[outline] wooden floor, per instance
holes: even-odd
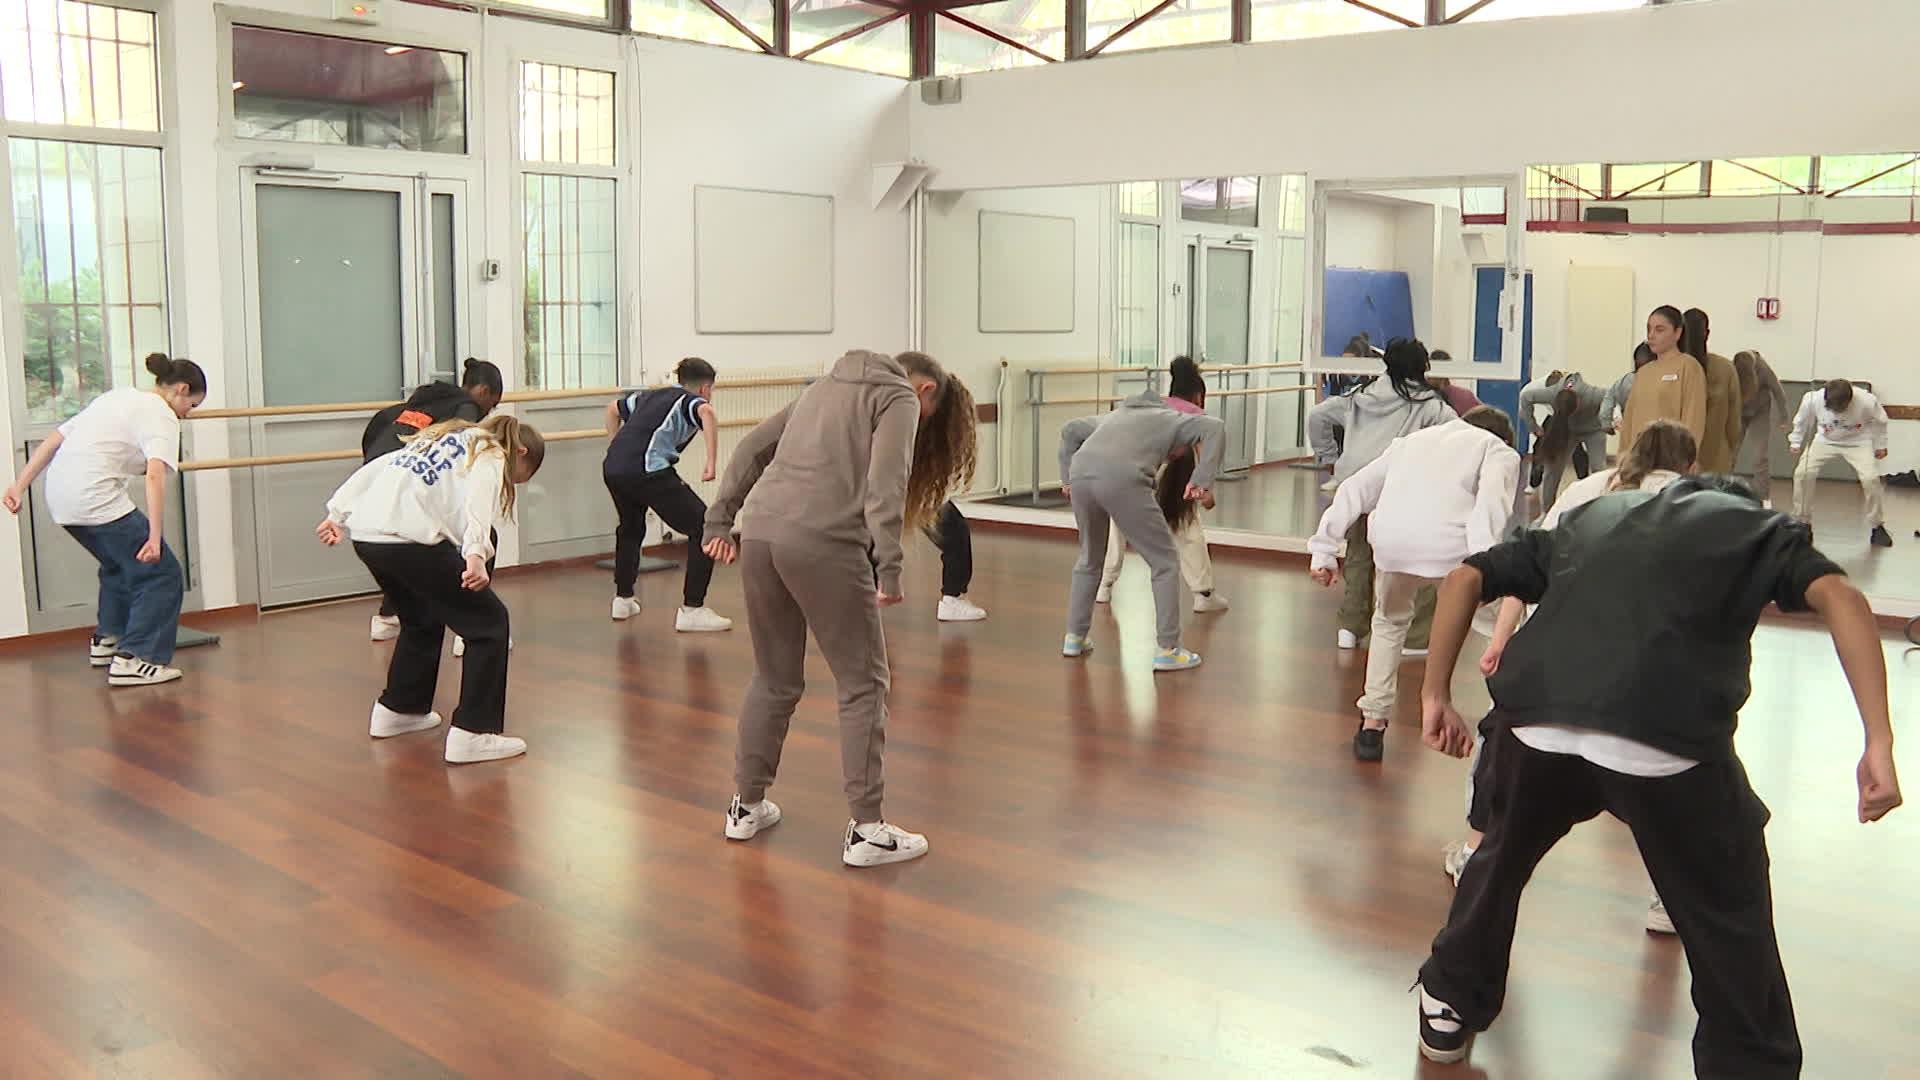
[[[1690,1075],[1688,969],[1678,944],[1642,933],[1647,881],[1622,827],[1602,821],[1578,829],[1539,869],[1524,905],[1506,1014],[1463,1069],[1420,1065],[1408,987],[1451,897],[1438,857],[1461,826],[1463,765],[1422,750],[1405,708],[1382,767],[1357,766],[1348,751],[1362,657],[1333,650],[1333,601],[1290,564],[1221,561],[1231,613],[1191,618],[1187,642],[1208,657],[1196,673],[1150,674],[1151,605],[1137,560],[1094,629],[1100,650],[1083,663],[1057,656],[1071,546],[1061,538],[980,530],[976,598],[994,611],[983,625],[936,624],[934,563],[924,543],[910,552],[909,604],[886,615],[895,675],[888,761],[888,816],[930,836],[926,860],[867,872],[840,866],[841,796],[830,681],[817,657],[776,790],[786,821],[749,845],[722,840],[736,710],[751,663],[747,634],[675,636],[676,573],[645,577],[640,620],[611,624],[605,576],[587,569],[532,572],[504,584],[517,632],[508,728],[531,743],[524,760],[448,769],[435,734],[372,742],[364,731],[388,648],[366,641],[367,601],[225,625],[222,645],[181,654],[189,679],[172,687],[108,692],[75,646],[0,654],[0,731],[0,1073],[8,1077],[1157,1077],[1490,1077],[1520,1080],[1636,1080]],[[1812,1076],[1849,1080],[1920,1075],[1920,806],[1869,829],[1852,822],[1858,730],[1832,650],[1814,630],[1774,624],[1756,642],[1756,692],[1739,741],[1755,783],[1769,803],[1779,925]],[[1890,640],[1896,718],[1914,716],[1920,685]],[[713,606],[739,615],[738,577],[721,570]],[[441,708],[450,708],[456,663],[447,662]]]

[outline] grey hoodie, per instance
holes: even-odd
[[[904,505],[919,418],[919,404],[904,370],[892,357],[857,349],[837,360],[829,375],[809,385],[796,401],[754,428],[734,449],[717,495],[705,518],[705,539],[730,537],[736,517],[744,510],[746,517],[744,539],[774,541],[798,531],[810,537],[853,543],[870,550],[882,592],[900,596]]]
[[[1327,398],[1310,411],[1307,422],[1309,442],[1319,463],[1335,462],[1333,481],[1342,482],[1379,457],[1396,438],[1456,419],[1452,409],[1436,390],[1431,397],[1413,402],[1401,397],[1393,388],[1390,378],[1382,377],[1354,393]],[[1335,432],[1342,432],[1340,442],[1336,443]]]
[[[1519,398],[1521,411],[1530,431],[1537,436],[1543,431],[1535,412],[1536,407],[1544,405],[1551,410],[1554,400],[1562,389],[1571,389],[1576,393],[1577,404],[1569,425],[1575,438],[1596,433],[1606,428],[1605,403],[1609,391],[1586,382],[1578,372],[1563,374],[1561,381],[1550,383],[1543,381],[1524,387]]]
[[[1172,409],[1161,395],[1151,389],[1123,400],[1113,412],[1072,420],[1062,427],[1059,460],[1062,481],[1071,484],[1083,479],[1118,479],[1135,476],[1148,485],[1175,447],[1201,443],[1191,483],[1198,488],[1211,488],[1224,451],[1225,423],[1215,416],[1183,413]]]

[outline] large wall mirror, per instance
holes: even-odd
[[[1920,338],[1920,306],[1911,300],[1920,258],[1920,159],[1910,152],[1689,161],[1533,165],[1512,176],[1331,180],[1295,174],[1181,177],[1072,187],[929,192],[924,211],[925,344],[1001,405],[1001,419],[983,452],[978,514],[1070,525],[1054,464],[1060,426],[1150,385],[1164,389],[1166,362],[1182,352],[1200,359],[1209,384],[1208,409],[1228,422],[1227,476],[1206,526],[1218,543],[1301,551],[1329,497],[1307,442],[1306,413],[1346,376],[1377,374],[1378,359],[1340,355],[1360,333],[1377,345],[1409,333],[1447,356],[1432,371],[1513,415],[1523,432],[1552,410],[1523,404],[1551,372],[1606,389],[1630,371],[1649,311],[1664,304],[1707,311],[1716,355],[1757,354],[1779,378],[1785,403],[1754,401],[1767,437],[1749,439],[1737,467],[1763,484],[1776,509],[1793,511],[1795,462],[1781,431],[1810,388],[1841,377],[1873,392],[1891,413],[1883,506],[1892,548],[1872,545],[1863,491],[1845,464],[1829,464],[1807,490],[1819,544],[1859,581],[1883,614],[1920,614],[1920,488],[1910,486],[1920,450],[1920,371],[1904,359],[1904,343]],[[1535,517],[1548,500],[1536,489],[1515,494],[1518,519]],[[1563,471],[1563,484],[1604,463],[1577,460]]]

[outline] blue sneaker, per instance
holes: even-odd
[[[1077,658],[1092,652],[1093,646],[1089,638],[1069,633],[1065,637],[1062,649],[1062,656],[1070,658]]]
[[[1156,673],[1184,670],[1197,667],[1203,662],[1200,655],[1182,647],[1158,650],[1154,658],[1154,669]]]

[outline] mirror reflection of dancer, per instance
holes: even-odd
[[[1308,436],[1318,462],[1332,462],[1334,488],[1375,460],[1396,438],[1457,419],[1443,396],[1425,381],[1430,358],[1424,345],[1414,338],[1390,341],[1384,356],[1386,378],[1378,379],[1344,396],[1330,398],[1313,407],[1307,418]],[[1338,614],[1340,626],[1336,643],[1342,649],[1355,649],[1371,629],[1374,598],[1373,556],[1364,515],[1354,521],[1346,536],[1347,552],[1343,573],[1345,586]],[[1416,614],[1405,645],[1412,654],[1425,654],[1431,622],[1433,593],[1424,589],[1416,601]]]
[[[1157,619],[1155,673],[1192,669],[1201,663],[1202,656],[1180,645],[1180,559],[1167,509],[1156,496],[1155,483],[1163,468],[1182,456],[1195,458],[1190,479],[1171,501],[1176,504],[1207,500],[1224,450],[1225,425],[1218,417],[1176,411],[1152,388],[1122,401],[1112,412],[1071,421],[1062,427],[1059,466],[1079,531],[1082,551],[1073,571],[1063,655],[1074,659],[1093,651],[1088,635],[1112,526],[1143,556],[1150,570]]]
[[[1750,694],[1751,636],[1765,606],[1814,611],[1824,620],[1851,686],[1866,738],[1857,771],[1859,821],[1876,821],[1900,805],[1879,629],[1863,595],[1815,548],[1805,526],[1761,507],[1744,486],[1726,477],[1689,477],[1655,494],[1621,491],[1568,513],[1554,530],[1536,530],[1470,558],[1442,585],[1423,697],[1423,737],[1430,747],[1464,758],[1475,738],[1452,705],[1451,671],[1478,605],[1510,596],[1541,607],[1514,639],[1488,685],[1494,707],[1483,722],[1489,806],[1486,840],[1464,869],[1448,918],[1418,976],[1420,1052],[1435,1062],[1460,1062],[1501,1011],[1520,897],[1536,865],[1572,827],[1607,811],[1628,825],[1687,952],[1699,1018],[1693,1044],[1697,1076],[1748,1080],[1799,1077],[1802,1054],[1775,933],[1764,829],[1770,813],[1752,789],[1732,743],[1738,711]]]
[[[1888,414],[1875,396],[1843,379],[1836,379],[1805,394],[1788,437],[1791,452],[1801,457],[1794,474],[1794,516],[1811,527],[1812,503],[1820,472],[1830,460],[1843,460],[1856,475],[1862,488],[1872,546],[1891,547],[1894,543],[1884,524],[1884,482],[1879,475],[1879,463],[1888,456]]]
[[[879,609],[902,602],[902,528],[932,523],[952,491],[968,488],[975,468],[975,404],[965,385],[923,352],[892,357],[860,350],[848,353],[791,404],[753,429],[736,447],[705,522],[705,551],[722,564],[739,560],[755,668],[740,714],[735,771],[736,792],[726,815],[725,836],[743,842],[781,821],[782,812],[765,794],[775,780],[793,712],[803,694],[806,641],[810,629],[838,684],[841,755],[849,819],[843,835],[842,863],[860,868],[908,860],[927,853],[927,839],[886,822],[882,816],[883,756],[890,675]],[[733,522],[744,513],[744,531],[736,542]]]
[[[1213,566],[1197,509],[1215,507],[1211,493],[1197,504],[1184,498],[1184,491],[1194,465],[1193,455],[1183,455],[1163,465],[1155,482],[1157,498],[1172,529],[1178,552],[1181,577],[1194,595],[1193,609],[1197,614],[1229,610],[1229,602],[1214,589]],[[1197,364],[1190,357],[1178,356],[1169,365],[1170,381],[1165,403],[1175,411],[1190,415],[1205,414],[1206,386]],[[1095,596],[1096,603],[1109,603],[1123,566],[1126,544],[1116,521],[1110,530],[1106,558],[1099,588]]]
[[[458,764],[497,760],[525,753],[525,741],[503,734],[510,639],[509,611],[490,586],[495,524],[514,517],[516,486],[530,480],[544,461],[545,441],[537,430],[504,413],[475,425],[457,419],[423,429],[401,450],[364,464],[328,499],[327,515],[315,532],[328,547],[350,538],[354,551],[395,606],[401,621],[384,688],[371,713],[369,735],[384,738],[437,728],[442,717],[431,710],[445,632],[452,630],[468,643],[459,699],[445,743],[445,761]]]
[[[954,501],[948,500],[943,506],[937,522],[925,528],[924,533],[941,554],[942,574],[942,589],[936,619],[942,622],[968,622],[984,620],[989,613],[970,599],[968,594],[973,574],[973,552],[970,529],[966,519]]]
[[[1414,617],[1416,595],[1435,584],[1467,555],[1489,548],[1508,530],[1521,469],[1510,418],[1498,408],[1479,406],[1462,418],[1397,439],[1381,456],[1344,482],[1309,543],[1312,577],[1326,587],[1340,579],[1336,555],[1354,520],[1366,518],[1374,557],[1376,592],[1364,693],[1357,703],[1362,719],[1352,744],[1355,758],[1373,763],[1383,759],[1384,736],[1394,709],[1405,638]]]
[[[1758,351],[1741,351],[1732,358],[1742,397],[1741,415],[1742,429],[1741,442],[1735,460],[1747,462],[1750,467],[1739,474],[1765,503],[1770,504],[1772,473],[1771,448],[1773,434],[1776,428],[1783,433],[1790,432],[1792,409],[1779,378],[1765,358]]]
[[[1699,443],[1705,438],[1707,414],[1707,387],[1705,371],[1697,360],[1683,350],[1683,315],[1677,308],[1665,304],[1651,313],[1646,324],[1646,343],[1655,357],[1636,371],[1620,424],[1622,446],[1632,446],[1646,426],[1659,419],[1679,421]]]

